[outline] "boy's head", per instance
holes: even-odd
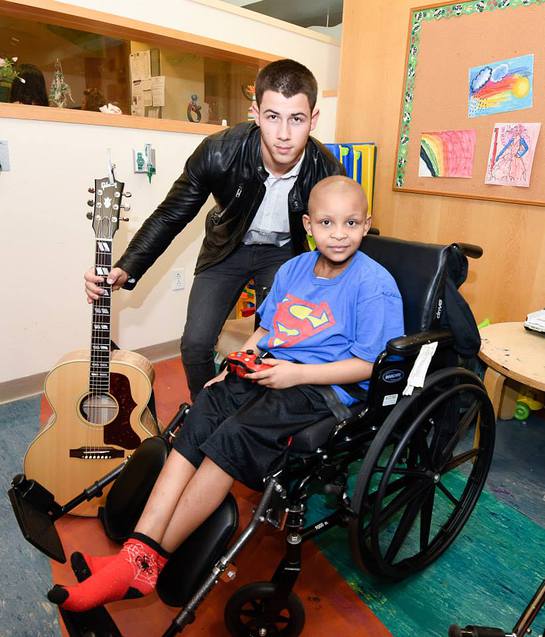
[[[306,146],[310,132],[314,129],[318,121],[319,111],[315,108],[317,96],[317,83],[311,72],[303,65],[293,60],[286,59],[271,63],[262,69],[256,78],[256,103],[253,107],[256,124],[261,128],[261,147],[263,160],[266,168],[276,176],[288,173],[301,157]]]
[[[371,217],[367,217],[367,201],[365,193],[361,186],[351,179],[343,176],[332,176],[322,180],[315,185],[310,194],[308,205],[308,214],[303,216],[303,223],[307,233],[313,237],[318,250],[326,259],[337,264],[341,264],[349,259],[358,249],[371,224]]]

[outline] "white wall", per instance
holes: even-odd
[[[0,139],[9,141],[11,172],[0,173],[0,237],[4,267],[0,332],[0,383],[43,372],[51,368],[62,355],[70,350],[90,346],[90,309],[83,297],[82,274],[92,263],[94,255],[94,236],[90,221],[86,219],[88,189],[93,179],[106,175],[108,147],[117,166],[117,176],[132,193],[130,221],[122,225],[114,240],[114,251],[119,255],[142,222],[162,199],[182,169],[185,161],[203,137],[195,135],[0,118]],[[337,87],[338,47],[185,0],[167,1],[119,0],[113,5],[105,0],[79,0],[76,4],[239,44],[301,61],[315,73],[321,89]],[[175,241],[133,292],[121,291],[114,296],[114,338],[124,349],[135,349],[178,339],[185,321],[186,307],[194,266],[202,238],[204,215],[201,214]],[[156,150],[157,173],[149,185],[146,176],[132,173],[132,147],[140,147],[150,142]],[[324,141],[334,140],[336,98],[322,99],[322,118],[315,135]],[[170,291],[170,270],[180,267],[185,269],[186,289],[180,292]]]

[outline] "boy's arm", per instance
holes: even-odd
[[[264,359],[263,363],[267,364],[270,369],[252,373],[247,376],[262,385],[276,389],[286,388],[302,384],[332,385],[333,384],[348,384],[360,382],[371,377],[373,364],[355,357],[341,361],[319,364],[300,364],[278,359]]]
[[[241,347],[241,352],[246,350],[251,349],[255,351],[257,348],[257,344],[261,339],[264,336],[268,334],[268,331],[261,327],[258,327],[255,331]]]

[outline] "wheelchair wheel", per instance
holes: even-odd
[[[349,534],[353,557],[362,568],[375,575],[394,580],[399,580],[429,565],[446,550],[460,532],[474,508],[486,480],[493,453],[495,429],[495,419],[491,403],[481,382],[474,374],[461,368],[449,368],[429,375],[423,389],[409,397],[403,398],[387,417],[367,451],[356,482],[352,503],[356,515],[350,524]]]
[[[299,597],[292,591],[287,598],[278,597],[275,584],[271,582],[256,582],[242,587],[230,598],[226,606],[224,616],[226,626],[230,634],[236,637],[296,637],[301,634],[305,621],[305,611]]]

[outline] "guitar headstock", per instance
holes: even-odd
[[[114,178],[106,177],[102,179],[96,179],[94,189],[89,189],[90,192],[94,193],[94,202],[89,200],[88,204],[93,206],[93,212],[88,215],[92,220],[92,225],[97,239],[111,240],[118,229],[122,211],[129,208],[122,204],[124,184]]]

